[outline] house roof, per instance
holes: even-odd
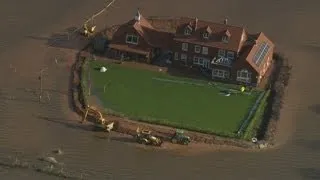
[[[153,19],[149,20],[145,18],[138,12],[134,18],[126,23],[119,26],[113,36],[112,40],[121,39],[121,41],[112,41],[109,47],[126,50],[131,52],[130,49],[140,54],[146,54],[149,47],[170,48],[175,40],[176,41],[191,43],[209,47],[213,47],[230,51],[239,52],[239,59],[242,59],[248,62],[255,71],[260,72],[265,62],[265,56],[260,53],[265,51],[268,55],[267,47],[272,48],[275,46],[262,32],[257,34],[247,34],[244,28],[221,23],[215,23],[207,21],[199,20],[196,18],[180,17],[182,18],[170,18],[157,20]],[[128,45],[122,40],[124,35],[132,30],[133,28],[145,41],[150,46],[146,47],[137,47],[133,45]],[[191,31],[191,35],[186,35],[184,34],[186,27]],[[228,42],[223,42],[221,38],[225,35],[228,39]],[[208,33],[209,37],[207,38],[203,38],[203,33]],[[172,28],[177,31],[172,32]]]
[[[206,46],[238,52],[241,48],[241,36],[245,33],[244,28],[230,25],[211,22],[207,21],[199,20],[192,18],[182,17],[178,26],[176,30],[176,34],[175,39],[176,41],[185,42]],[[186,27],[193,27],[191,35],[185,35],[184,32]],[[229,36],[229,41],[226,43],[222,41],[222,37],[225,35]],[[209,31],[210,34],[208,39],[203,38],[202,34]]]
[[[263,66],[265,63],[266,55],[270,53],[269,49],[274,48],[274,44],[266,37],[264,33],[260,32],[260,33],[252,35],[248,35],[248,38],[243,47],[239,55],[240,59],[245,59],[250,65],[254,69],[258,72],[262,71]],[[262,52],[265,51],[265,53]]]
[[[118,31],[126,32],[130,28],[134,28],[139,34],[150,46],[157,47],[165,48],[170,46],[173,41],[186,42],[205,46],[218,48],[238,52],[241,48],[242,45],[241,40],[242,35],[245,34],[244,28],[240,27],[200,20],[192,18],[184,17],[174,19],[175,33],[164,31],[165,27],[162,28],[158,25],[155,29],[148,20],[138,11],[134,18],[126,23],[121,25]],[[191,35],[184,35],[185,27],[192,31]],[[160,26],[167,26],[172,19],[168,19],[168,22],[163,22]],[[203,38],[203,32],[208,32],[209,36],[207,39]],[[228,37],[228,42],[223,42],[222,39],[223,35]],[[115,39],[117,34],[121,36],[124,33],[115,33]]]
[[[122,33],[122,32],[127,32],[131,28],[135,29],[138,34],[146,41],[146,43],[153,47],[157,47],[162,48],[170,47],[173,38],[173,34],[168,32],[162,31],[160,31],[156,29],[139,13],[138,12],[136,16],[139,15],[139,21],[137,17],[135,17],[135,18],[120,26],[120,28],[116,31],[121,31],[121,33],[116,33],[115,33],[113,38],[117,38],[117,36],[123,36],[124,33]]]

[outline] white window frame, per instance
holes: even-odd
[[[242,70],[237,71],[237,81],[248,83],[252,82],[251,81],[251,77],[252,73],[249,71],[245,69],[240,69]]]
[[[191,31],[187,26],[184,31],[184,35],[191,35]]]
[[[208,47],[202,47],[202,54],[207,55],[208,53]]]
[[[135,35],[127,34],[126,37],[126,43],[131,44],[137,45],[139,40],[139,37]],[[136,41],[133,41],[134,38],[136,38]],[[131,36],[131,40],[128,40],[128,38],[130,38]]]
[[[195,45],[194,49],[195,53],[200,53],[201,51],[201,46],[197,45]]]
[[[175,60],[179,60],[179,53],[177,52],[175,52],[174,57]]]
[[[188,57],[187,54],[181,53],[180,58],[180,60],[186,62]]]
[[[193,60],[193,64],[194,64],[198,65],[199,63],[199,57],[195,56],[194,56]]]
[[[216,77],[220,78],[227,79],[230,77],[230,72],[226,70],[218,69],[213,69],[212,72],[212,77]]]
[[[229,39],[229,37],[225,35],[225,36],[222,37],[222,41],[226,43],[228,43]]]
[[[226,50],[224,49],[219,49],[218,52],[218,56],[220,56],[225,57],[226,53]]]
[[[227,58],[231,60],[234,60],[235,56],[235,53],[232,51],[228,51],[227,54]]]
[[[182,43],[182,51],[188,51],[188,43]]]
[[[196,56],[194,56],[193,59],[193,64],[198,65],[205,68],[210,68],[210,60],[208,60],[208,59]]]
[[[203,37],[204,39],[208,39],[209,38],[209,34],[210,33],[207,32],[203,33]]]

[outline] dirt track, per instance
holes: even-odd
[[[319,113],[320,86],[312,82],[317,82],[320,50],[318,33],[320,28],[315,22],[320,15],[318,11],[319,4],[316,0],[305,3],[301,1],[269,1],[259,2],[259,6],[268,8],[257,8],[257,2],[252,0],[239,1],[233,0],[208,2],[199,0],[196,4],[170,0],[170,8],[167,7],[167,1],[127,1],[119,0],[107,16],[103,20],[111,25],[125,21],[134,13],[136,7],[140,6],[144,14],[155,15],[187,15],[217,21],[223,19],[227,13],[230,23],[241,24],[246,24],[250,31],[263,30],[271,39],[275,39],[278,47],[289,56],[293,65],[293,77],[290,84],[279,127],[281,131],[277,137],[277,143],[286,145],[278,149],[259,153],[237,152],[213,152],[187,157],[179,157],[176,153],[158,152],[127,146],[120,137],[107,141],[98,137],[102,134],[89,131],[87,126],[80,126],[74,121],[79,118],[69,110],[67,97],[69,78],[67,64],[53,65],[52,56],[61,56],[65,59],[71,59],[70,49],[65,53],[53,48],[46,48],[47,40],[42,37],[78,24],[89,14],[98,10],[103,1],[81,1],[74,5],[75,0],[67,1],[43,1],[31,0],[18,4],[14,1],[1,2],[1,13],[0,20],[4,23],[0,30],[0,57],[1,61],[0,72],[0,97],[7,97],[0,100],[0,156],[12,155],[16,152],[22,152],[21,157],[28,161],[35,161],[36,157],[58,147],[62,148],[66,153],[58,159],[66,164],[66,170],[82,172],[93,179],[210,179],[283,179],[320,179],[319,144],[320,140],[319,127]],[[50,103],[40,105],[36,102],[37,98],[31,91],[39,87],[38,72],[40,68],[50,65],[43,87],[52,90]],[[13,170],[5,171],[1,168],[0,175],[6,179],[20,179],[28,174],[33,179],[43,179],[43,175],[34,175],[33,171],[20,171]],[[7,96],[15,96],[16,100],[8,100]],[[201,11],[193,10],[196,5]],[[17,69],[10,68],[10,64]]]

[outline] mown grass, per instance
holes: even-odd
[[[93,95],[97,95],[106,109],[114,114],[130,117],[131,119],[172,126],[176,127],[217,134],[222,134],[231,137],[238,128],[257,98],[259,93],[254,91],[249,95],[238,93],[227,97],[220,94],[221,89],[208,84],[208,82],[172,76],[159,72],[130,68],[115,64],[110,64],[90,61],[89,65],[92,87],[91,91]],[[180,83],[159,81],[153,78],[167,79],[178,81],[189,82],[187,83]],[[101,66],[107,67],[107,72],[103,73],[98,71]]]

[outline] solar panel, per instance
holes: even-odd
[[[266,42],[262,42],[264,43],[261,43],[253,58],[253,62],[258,66],[260,66],[260,65],[265,58],[266,55],[270,48],[270,47]]]

